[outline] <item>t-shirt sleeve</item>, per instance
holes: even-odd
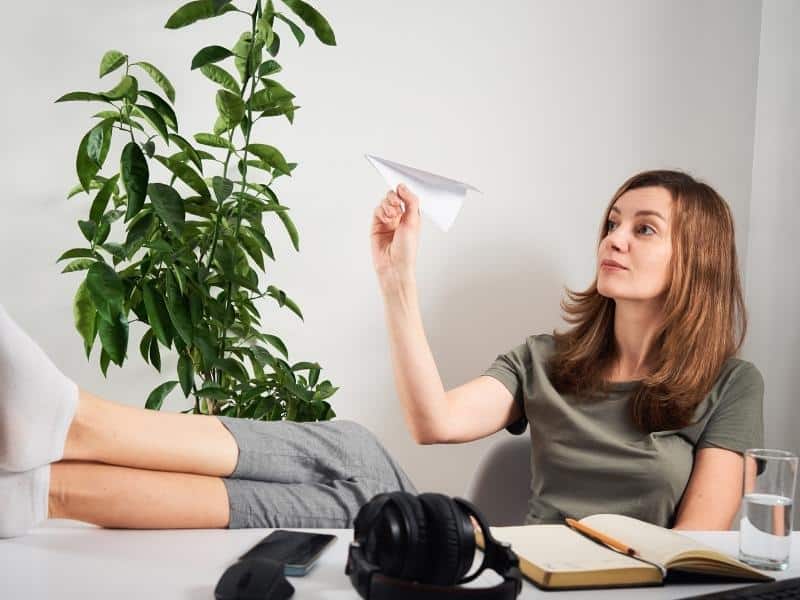
[[[721,393],[718,407],[709,420],[697,443],[696,448],[718,447],[742,453],[748,448],[761,448],[764,443],[763,406],[764,384],[763,378],[756,366],[745,361],[731,376],[731,380]]]
[[[498,380],[507,388],[522,411],[523,416],[506,427],[506,430],[515,435],[521,435],[525,430],[528,423],[525,413],[525,405],[523,391],[524,387],[523,383],[526,375],[530,370],[529,366],[531,362],[530,349],[527,343],[523,343],[505,354],[498,355],[495,361],[484,371],[483,375],[490,376]]]

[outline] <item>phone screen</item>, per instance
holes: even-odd
[[[283,530],[277,530],[272,532],[239,558],[261,557],[271,559],[285,564],[284,573],[288,575],[302,575],[306,573],[325,549],[329,545],[336,539],[336,535]]]

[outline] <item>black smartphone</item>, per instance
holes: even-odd
[[[241,559],[259,557],[271,559],[285,564],[284,574],[288,576],[301,576],[306,574],[326,548],[338,537],[331,534],[326,534],[284,530],[275,530],[268,535],[239,558]]]

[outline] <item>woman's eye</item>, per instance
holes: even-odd
[[[607,231],[611,231],[616,225],[617,224],[610,220],[608,221],[607,222]]]
[[[655,231],[651,226],[647,225],[643,225],[639,228],[640,232],[644,232],[648,229],[650,233],[646,234],[649,235],[655,234]]]

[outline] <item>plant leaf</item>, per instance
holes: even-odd
[[[86,280],[92,299],[100,315],[108,322],[112,322],[116,315],[121,314],[125,293],[123,283],[113,268],[103,262],[95,262],[89,269]]]
[[[75,328],[83,339],[86,356],[88,361],[97,331],[97,325],[96,321],[97,311],[91,296],[85,279],[79,286],[73,301],[73,313]]]
[[[289,235],[293,245],[298,252],[299,250],[299,235],[295,226],[291,219],[285,211],[275,212],[284,225]]]
[[[90,211],[90,220],[96,223],[99,223],[105,211],[112,193],[116,188],[119,174],[115,174],[114,176],[106,181],[103,186],[97,194],[92,204]]]
[[[245,383],[250,379],[243,365],[234,359],[232,358],[222,358],[215,361],[213,366],[219,368],[227,374]]]
[[[146,159],[140,147],[134,142],[128,142],[123,149],[121,156],[121,178],[128,197],[125,221],[128,221],[138,213],[144,205],[149,177],[149,171]]]
[[[285,159],[278,149],[272,146],[264,144],[249,144],[244,148],[275,169],[285,174],[290,174],[291,171]]]
[[[142,287],[143,299],[147,315],[148,321],[156,337],[166,348],[170,348],[172,341],[172,334],[169,316],[164,300],[151,281],[146,281]]]
[[[257,230],[257,229],[246,226],[242,226],[242,229],[246,231],[249,235],[253,237],[267,256],[274,261],[275,259],[272,247],[269,241],[262,232]]]
[[[185,223],[185,212],[182,199],[176,190],[168,185],[160,183],[153,183],[148,186],[148,194],[152,203],[155,212],[169,228],[171,228],[179,236],[182,234]]]
[[[196,391],[196,396],[208,398],[215,400],[226,400],[230,398],[230,394],[225,391],[222,387],[210,384],[209,384]]]
[[[98,168],[101,168],[107,156],[110,147],[112,122],[109,120],[103,120],[92,129],[88,138],[86,150],[88,157],[96,164]]]
[[[146,401],[145,408],[153,410],[160,410],[164,400],[173,389],[178,385],[178,381],[169,381],[156,387],[149,395]]]
[[[170,102],[174,104],[175,100],[175,91],[173,86],[167,77],[157,68],[148,62],[140,61],[131,64],[131,66],[137,66],[147,73],[156,84],[163,90]]]
[[[123,65],[127,59],[128,56],[116,50],[109,50],[104,55],[101,60],[99,71],[99,76],[102,77]]]
[[[298,46],[302,46],[302,45],[305,40],[305,34],[300,27],[291,20],[280,13],[275,13],[275,17],[285,22],[290,28],[292,32],[298,43]]]
[[[195,0],[182,6],[171,15],[164,27],[170,29],[175,29],[187,26],[200,20],[215,17],[235,9],[229,5],[230,1],[208,0]]]
[[[177,370],[181,387],[185,397],[188,398],[192,391],[193,383],[193,377],[194,373],[191,359],[186,353],[181,353],[178,361]]]
[[[60,273],[65,273],[88,269],[97,261],[92,259],[86,258],[81,258],[72,261],[65,266]]]
[[[112,133],[112,123],[111,119],[105,119],[93,127],[90,131],[85,134],[80,143],[76,158],[76,168],[78,176],[84,191],[89,192],[91,181],[99,171],[102,166],[109,151]]]
[[[153,329],[149,328],[141,338],[139,347],[140,353],[146,362],[149,360],[149,349],[150,343],[153,338]]]
[[[118,122],[126,125],[130,125],[131,127],[140,131],[144,131],[142,127],[139,123],[121,115],[117,112],[109,110],[107,111],[101,111],[92,116],[94,117],[112,120],[112,122]]]
[[[167,270],[167,284],[166,305],[172,324],[186,345],[191,345],[193,337],[193,329],[189,309],[185,298],[180,294],[173,276],[171,272]]]
[[[138,84],[135,78],[129,75],[125,75],[115,87],[103,94],[106,97],[112,100],[118,100],[124,98],[133,96],[134,100],[138,89]]]
[[[107,370],[110,363],[110,358],[106,351],[101,346],[100,365],[101,371],[104,377],[107,377]]]
[[[59,262],[63,260],[75,258],[92,258],[97,259],[97,254],[93,250],[84,248],[73,248],[63,253],[55,262]]]
[[[256,111],[266,111],[280,107],[284,107],[281,113],[285,112],[285,106],[291,106],[291,101],[295,96],[276,82],[272,82],[275,84],[265,89],[260,90],[252,95],[248,102],[249,109]],[[272,81],[263,77],[262,81]]]
[[[233,55],[233,53],[228,49],[218,45],[214,45],[205,47],[198,51],[192,60],[191,65],[191,70],[201,67],[205,65],[223,60]]]
[[[102,346],[112,362],[121,367],[125,358],[128,340],[128,323],[126,318],[122,313],[118,313],[110,322],[101,317],[98,320],[98,331]]]
[[[247,81],[251,72],[248,67],[253,43],[252,33],[249,31],[245,31],[240,36],[232,50],[235,56],[234,63],[241,80],[243,83]]]
[[[194,140],[200,144],[232,150],[233,148],[226,138],[221,136],[209,133],[199,133],[194,135]]]
[[[315,33],[317,37],[323,44],[330,45],[336,45],[335,35],[328,21],[317,11],[302,0],[282,0],[287,6],[305,22]]]
[[[267,50],[271,56],[275,57],[278,53],[280,48],[280,37],[278,33],[273,31],[273,40],[271,45],[267,47]]]
[[[153,213],[147,212],[140,220],[133,219],[129,222],[128,233],[125,242],[126,253],[131,256],[140,248],[146,237],[154,221]],[[138,216],[144,214],[141,211]]]
[[[150,362],[160,373],[161,369],[161,357],[159,348],[159,344],[157,339],[153,338],[149,345],[149,356]]]
[[[58,98],[54,103],[70,101],[100,101],[108,103],[111,103],[109,98],[102,94],[82,91],[77,91],[68,93]]]
[[[230,125],[238,124],[242,119],[245,113],[245,105],[241,98],[237,95],[227,90],[218,90],[216,97],[216,105],[220,114],[226,121]]]
[[[85,238],[90,242],[93,242],[96,235],[97,229],[97,224],[91,221],[87,221],[79,220],[78,223],[80,229]]]
[[[240,241],[245,250],[259,267],[263,272],[264,268],[264,265],[261,247],[259,245],[249,233],[244,228],[240,228]]]
[[[201,157],[188,140],[177,134],[170,134],[169,139],[173,142],[185,152],[187,157],[192,161],[201,173],[203,172],[202,161]]]
[[[214,64],[207,64],[200,68],[200,71],[210,80],[239,95],[241,92],[240,86],[233,76],[224,69]]]
[[[289,358],[288,354],[288,350],[285,345],[283,341],[278,337],[273,335],[267,334],[263,334],[263,338],[271,345],[279,351],[284,357]]]
[[[234,185],[232,181],[224,177],[214,176],[212,179],[212,185],[217,200],[220,204],[231,195]]]
[[[274,60],[270,59],[261,64],[259,68],[258,76],[262,77],[270,75],[275,74],[282,71],[281,65]]]
[[[302,320],[304,321],[303,315],[298,305],[290,298],[286,296],[285,301],[285,305]]]
[[[211,195],[205,182],[201,176],[188,165],[175,160],[172,160],[164,156],[156,155],[155,158],[187,185],[199,194],[206,199],[210,199]]]
[[[153,108],[140,104],[136,104],[131,114],[138,114],[145,118],[150,124],[163,138],[168,145],[169,142],[167,126],[161,115]]]
[[[236,124],[230,125],[227,121],[222,115],[219,115],[216,120],[212,129],[214,134],[219,135],[227,131],[235,128]]]
[[[155,93],[145,90],[140,90],[139,95],[147,99],[162,118],[165,124],[173,130],[177,132],[178,128],[177,116],[171,106],[165,100]]]

